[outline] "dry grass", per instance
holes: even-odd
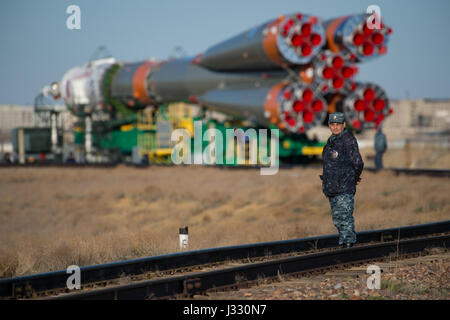
[[[71,264],[86,265],[178,251],[178,227],[189,225],[190,249],[195,249],[336,233],[331,220],[329,204],[321,192],[320,169],[282,169],[276,176],[261,176],[259,170],[235,170],[199,167],[155,167],[144,169],[119,167],[111,169],[8,168],[0,170],[0,278],[46,271],[64,269]],[[450,180],[437,178],[397,176],[387,172],[376,174],[364,172],[362,184],[358,188],[355,206],[356,231],[438,221],[450,218]]]

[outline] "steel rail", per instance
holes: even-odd
[[[131,276],[151,272],[158,272],[232,260],[259,258],[291,253],[299,253],[314,250],[332,248],[338,246],[338,234],[329,235],[279,241],[240,245],[174,253],[170,254],[134,259],[103,264],[81,267],[80,271],[82,287],[89,284],[116,279],[125,276]],[[70,275],[64,270],[10,278],[0,279],[0,298],[20,298],[29,296],[33,293],[38,293],[52,290],[65,289],[67,280]],[[373,242],[379,242],[396,240],[450,232],[450,220],[419,225],[358,232],[357,239],[359,244]]]
[[[96,290],[77,293],[71,293],[49,298],[51,300],[77,300],[92,299],[137,300],[156,298],[167,298],[183,296],[190,296],[203,293],[209,290],[215,290],[225,287],[231,287],[256,282],[261,279],[272,278],[282,275],[295,274],[319,270],[351,263],[360,263],[388,257],[393,255],[394,259],[403,255],[417,253],[429,248],[436,247],[447,248],[450,244],[450,235],[394,241],[323,252],[314,253],[246,265],[211,271],[193,273],[186,275],[156,280],[145,281]]]

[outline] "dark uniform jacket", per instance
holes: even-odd
[[[344,129],[343,132],[336,136],[332,135],[328,140],[323,150],[322,156],[323,162],[322,186],[323,192],[327,197],[330,197],[342,194],[355,194],[356,190],[356,182],[360,180],[360,176],[362,172],[364,164],[360,154],[356,139],[352,133]]]

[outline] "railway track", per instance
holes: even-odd
[[[55,298],[70,298],[74,299],[95,298],[131,298],[135,299],[168,297],[178,295],[188,295],[218,287],[240,285],[239,279],[246,279],[242,282],[254,281],[258,276],[273,277],[280,273],[305,272],[302,266],[309,265],[311,261],[319,261],[330,259],[329,266],[341,262],[350,262],[351,252],[362,259],[364,250],[371,252],[381,251],[381,256],[394,252],[393,248],[408,250],[407,243],[415,238],[421,241],[431,235],[438,235],[434,242],[426,243],[430,246],[447,246],[450,229],[450,220],[428,224],[361,232],[357,234],[358,246],[350,249],[334,250],[338,241],[338,235],[331,235],[281,241],[190,251],[84,267],[80,269],[82,292],[68,293],[66,283],[69,276],[65,270],[6,279],[0,279],[0,299],[17,299],[47,297],[60,294]],[[134,293],[129,296],[121,292],[144,292],[146,296]],[[130,284],[116,285],[124,281],[134,281]],[[173,276],[175,273],[189,273],[179,276]],[[317,269],[325,266],[311,264]],[[200,269],[207,269],[210,271],[198,273]],[[335,252],[341,252],[343,256],[335,256]],[[98,290],[98,286],[112,286]],[[328,254],[334,258],[326,258]],[[209,273],[213,278],[209,280]],[[221,281],[221,277],[228,280]],[[229,279],[235,279],[234,283]]]
[[[62,168],[60,169],[69,168],[90,168],[111,169],[123,164],[109,163],[75,164],[59,164],[45,163],[41,164],[37,163],[38,164],[14,164],[8,165],[0,164],[0,169],[11,168]],[[450,178],[450,170],[446,169],[421,169],[399,168],[386,168],[382,171],[389,171],[398,175],[402,174],[407,175],[432,176],[430,177]],[[259,165],[237,165],[233,166],[215,165],[210,165],[206,166],[200,165],[189,165],[192,166],[198,166],[210,168],[210,167],[231,170],[235,169],[240,170],[244,169],[249,170],[259,170],[263,167]],[[305,164],[281,164],[278,169],[289,169],[298,167],[305,168],[313,168],[320,169],[321,165],[317,163]],[[141,169],[152,167],[174,167],[180,165],[168,164],[152,164],[148,165],[136,164],[124,164],[125,166]],[[363,169],[370,172],[376,172],[375,168],[368,167]]]
[[[247,287],[266,278],[273,278],[283,275],[297,275],[303,273],[329,269],[329,268],[373,261],[393,255],[398,258],[407,255],[416,254],[432,247],[448,247],[450,243],[450,235],[429,237],[410,240],[391,241],[386,243],[367,245],[344,249],[302,255],[294,257],[283,258],[259,263],[254,263],[233,267],[205,272],[201,272],[163,279],[144,281],[102,289],[58,296],[49,298],[59,300],[101,300],[137,300],[161,298],[182,298],[204,293],[208,291],[227,288],[236,289],[240,287]]]

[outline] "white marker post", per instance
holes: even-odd
[[[179,228],[179,238],[180,250],[183,250],[188,248],[188,226],[184,226],[186,227]]]

